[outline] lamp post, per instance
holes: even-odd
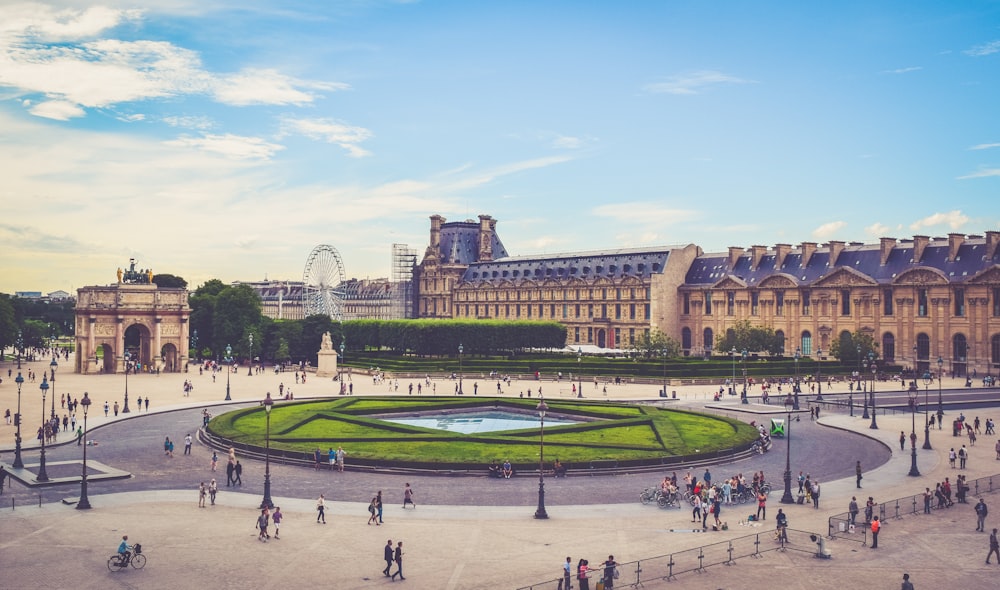
[[[801,351],[800,347],[796,347],[794,358],[795,362],[795,381],[793,387],[793,392],[794,396],[793,403],[793,409],[797,411],[800,409],[799,404],[800,382],[799,384],[799,361],[801,357]]]
[[[662,349],[661,353],[663,365],[663,380],[662,397],[666,398],[667,396],[666,390],[667,386],[666,367],[667,353],[667,349]]]
[[[248,366],[248,376],[252,376],[253,364],[253,357],[252,353],[253,349],[253,335],[252,333],[248,335],[249,343]]]
[[[47,378],[43,371],[43,381],[40,385],[43,399],[42,408],[42,431],[40,457],[40,466],[36,481],[41,482],[45,482],[50,481],[46,471],[45,450],[45,432],[44,434],[45,416],[44,409],[45,399],[49,386]]]
[[[582,356],[582,347],[578,347],[577,355],[578,365],[578,398],[583,398],[582,391],[583,391],[582,380],[581,364]]]
[[[735,357],[737,353],[735,346],[734,345],[730,351],[732,362],[732,376],[729,389],[729,394],[734,396],[735,392]]]
[[[88,496],[87,467],[87,443],[86,439],[87,433],[87,417],[90,404],[89,394],[85,392],[83,398],[80,403],[83,407],[84,426],[83,453],[83,464],[81,478],[81,489],[80,498],[75,508],[79,510],[91,509]]]
[[[196,363],[198,359],[199,353],[197,346],[198,340],[198,332],[196,328],[193,332],[192,339],[191,347],[195,352],[195,357]]]
[[[746,364],[748,356],[748,351],[744,348],[741,353],[743,366],[742,368],[743,376],[743,385],[741,397],[741,404],[748,404],[748,394],[747,390],[748,386],[748,381]]]
[[[862,382],[866,379],[866,375],[861,372],[861,347],[857,345],[856,349],[857,357],[857,376],[855,380],[855,385],[860,389]]]
[[[122,414],[130,413],[129,405],[128,390],[128,377],[130,369],[129,365],[131,356],[127,349],[124,355],[125,367],[125,381],[124,402],[124,406],[122,410]]]
[[[944,413],[943,411],[942,388],[941,382],[943,373],[943,366],[944,362],[942,357],[939,355],[937,362],[939,370],[938,371],[939,395],[937,417],[938,415],[938,422],[939,430],[942,429],[942,421]]]
[[[346,393],[346,389],[345,385],[343,381],[343,376],[342,365],[345,352],[346,344],[343,338],[339,346],[340,356],[338,364],[338,377],[340,384],[340,390],[341,394]]]
[[[16,345],[18,353],[17,356],[17,369],[20,370],[21,368],[21,358],[24,344],[23,339],[22,333],[19,329],[16,341]]]
[[[536,407],[540,418],[540,448],[539,471],[538,505],[533,518],[540,519],[547,519],[548,517],[544,503],[544,418],[548,407],[542,398]]]
[[[924,408],[925,418],[925,438],[922,449],[931,450],[932,448],[929,438],[929,427],[928,404],[928,391],[929,385],[933,378],[929,371],[924,374],[923,378],[925,386],[925,404]]]
[[[15,416],[15,422],[17,429],[15,437],[15,457],[12,465],[14,468],[21,469],[24,467],[21,455],[21,424],[22,420],[21,409],[21,390],[24,379],[19,370],[15,381],[17,385],[18,395],[18,400],[17,413]]]
[[[792,495],[791,487],[792,475],[790,467],[790,448],[791,444],[790,437],[791,411],[794,405],[793,397],[790,393],[786,398],[784,404],[786,409],[787,417],[785,427],[786,449],[786,463],[784,475],[784,482],[785,486],[784,493],[779,502],[783,504],[794,504],[795,500]]]
[[[274,506],[271,498],[270,489],[269,452],[269,434],[270,414],[274,403],[269,392],[267,392],[266,397],[262,404],[264,408],[266,416],[266,441],[265,464],[264,497],[260,505],[261,509],[266,508],[270,509]]]
[[[869,353],[870,358],[872,381],[870,389],[871,403],[871,423],[869,427],[871,429],[878,429],[876,418],[875,386],[877,371],[877,363],[873,353]]]
[[[56,391],[55,390],[56,372],[58,368],[58,363],[54,355],[53,358],[49,365],[51,374],[50,378],[53,394],[51,408],[51,418],[55,419],[56,415],[54,407],[55,395]]]
[[[917,459],[916,444],[917,436],[915,433],[915,415],[917,394],[916,390],[910,390],[908,395],[911,412],[911,434],[910,438],[911,444],[911,466],[908,475],[911,476],[917,477],[921,475],[917,467]]]
[[[230,388],[230,375],[232,371],[232,365],[233,361],[232,354],[232,350],[231,346],[227,343],[226,350],[226,355],[223,360],[227,367],[227,373],[226,394],[225,401],[231,401]]]
[[[821,364],[822,349],[818,347],[817,352],[817,396],[816,401],[824,401],[822,394]]]
[[[862,418],[866,420],[870,418],[868,406],[868,395],[864,393],[863,398],[863,413]],[[870,365],[870,361],[866,358],[862,363],[866,374],[868,370]],[[859,384],[861,377],[859,374]]]
[[[463,395],[463,360],[464,346],[460,343],[458,347],[459,357],[460,363],[459,380],[458,395]]]

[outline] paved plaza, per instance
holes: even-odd
[[[324,586],[338,588],[367,588],[406,585],[416,588],[515,588],[555,578],[566,555],[596,564],[612,553],[619,562],[631,562],[770,529],[778,506],[786,509],[793,529],[826,533],[828,516],[844,512],[853,493],[883,501],[914,494],[947,476],[956,479],[945,455],[949,447],[968,441],[951,437],[948,431],[932,431],[933,451],[918,450],[921,478],[906,477],[911,455],[899,452],[898,432],[911,430],[909,415],[879,415],[880,430],[869,430],[867,421],[830,411],[813,424],[806,411],[792,426],[792,469],[815,472],[824,486],[821,508],[778,504],[786,446],[780,440],[768,455],[711,467],[714,478],[763,469],[776,487],[768,506],[769,518],[758,529],[736,526],[750,507],[725,507],[730,531],[706,533],[678,532],[691,530],[690,510],[664,510],[636,502],[640,489],[659,480],[663,473],[589,477],[575,472],[565,479],[546,480],[548,521],[533,520],[538,480],[529,475],[500,483],[480,476],[455,478],[359,472],[333,473],[300,466],[272,465],[274,500],[287,513],[280,540],[259,543],[253,526],[262,491],[263,465],[247,460],[242,488],[226,488],[224,469],[215,474],[222,488],[215,506],[197,508],[197,482],[210,479],[209,449],[196,442],[191,456],[183,456],[183,436],[196,431],[204,407],[215,413],[258,401],[282,382],[300,398],[334,395],[334,382],[314,379],[296,386],[292,373],[247,375],[245,370],[231,376],[232,405],[224,405],[226,375],[173,374],[129,376],[130,415],[104,416],[103,400],[123,402],[124,376],[57,374],[56,396],[67,390],[77,397],[88,390],[94,402],[87,422],[98,446],[89,448],[87,458],[133,474],[130,479],[90,484],[92,511],[73,510],[80,484],[41,488],[9,482],[0,499],[0,588],[166,588],[211,586],[219,588]],[[977,532],[971,504],[887,522],[876,551],[853,540],[828,541],[833,560],[818,560],[803,552],[773,552],[660,582],[645,582],[646,587],[739,588],[765,585],[809,589],[841,588],[852,584],[869,588],[898,588],[903,570],[909,572],[916,587],[992,588],[1000,566],[984,566],[987,536]],[[110,573],[104,564],[123,534],[143,544],[149,561],[144,570]],[[991,440],[983,436],[971,451],[969,479],[1000,473]],[[79,447],[65,438],[47,453],[53,478],[79,469]],[[28,363],[39,375],[37,382],[23,384],[21,405],[26,427],[41,420],[40,374],[47,362]],[[382,576],[382,548],[389,539],[404,541],[404,581],[391,582]],[[711,404],[711,387],[677,387],[677,406],[702,409]],[[765,418],[778,407],[723,401],[723,412],[748,420]],[[609,386],[608,399],[655,399],[659,385]],[[383,526],[365,525],[367,500],[379,488],[387,497]],[[0,462],[9,467],[13,459],[13,426],[1,426]],[[356,373],[355,394],[388,394],[390,389]],[[16,409],[16,385],[5,377],[0,389],[0,407]],[[39,458],[32,436],[23,428],[25,462],[30,471]],[[570,383],[543,382],[546,397],[571,396]],[[417,509],[401,509],[403,483],[410,481],[415,489]],[[987,528],[1000,524],[1000,494],[984,496],[993,509]],[[316,524],[315,497],[327,495],[327,525]],[[864,490],[855,490],[853,472],[857,458],[865,465]],[[164,435],[178,442],[174,458],[162,457]],[[151,398],[149,414],[135,412],[134,397]],[[516,395],[536,383],[515,381],[504,395]],[[991,417],[992,408],[966,411],[967,416]],[[436,381],[439,394],[452,391],[451,381]],[[195,385],[189,398],[182,395],[185,378]],[[584,395],[605,398],[590,382]]]

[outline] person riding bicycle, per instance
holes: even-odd
[[[127,562],[130,556],[132,547],[127,543],[128,537],[127,535],[123,535],[122,540],[119,546],[117,551],[120,557],[123,562]]]
[[[776,538],[785,542],[787,542],[787,527],[788,525],[787,516],[782,509],[779,509],[775,519],[777,524],[776,528],[777,532]]]

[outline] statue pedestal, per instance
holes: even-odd
[[[337,375],[338,359],[339,354],[333,350],[320,350],[318,353],[318,362],[316,376],[322,378],[329,377],[333,377]]]

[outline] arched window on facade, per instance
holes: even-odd
[[[930,337],[925,333],[918,333],[916,340],[917,351],[916,360],[916,370],[919,376],[930,370]]]
[[[964,377],[967,373],[967,340],[964,334],[959,333],[954,335],[952,339],[952,370],[955,377]]]
[[[703,346],[706,352],[706,355],[710,354],[711,350],[712,350],[714,345],[713,340],[714,336],[711,328],[705,328],[703,334]]]
[[[810,356],[812,353],[812,337],[810,331],[803,331],[801,335],[801,354],[804,356]]]
[[[778,330],[774,333],[778,343],[778,350],[779,354],[784,355],[785,353],[785,335],[782,330]]]
[[[894,335],[888,332],[883,334],[881,346],[881,356],[883,360],[890,361],[895,361],[895,346]]]
[[[682,349],[685,356],[689,355],[692,345],[692,334],[690,328],[684,327],[682,330]]]
[[[996,335],[993,335],[991,339],[991,358],[989,371],[992,375],[992,369],[995,368],[1000,367],[1000,334]]]

